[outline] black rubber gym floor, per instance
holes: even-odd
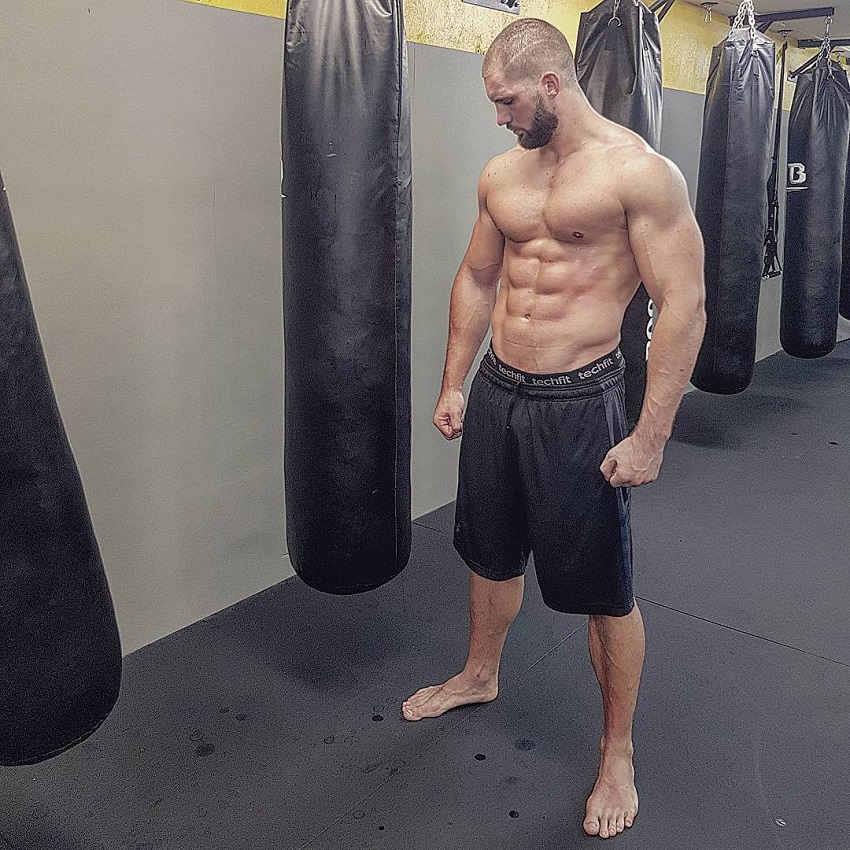
[[[452,508],[447,506],[416,521],[412,562],[400,578],[370,595],[340,598],[317,594],[294,578],[127,657],[122,699],[104,727],[83,745],[41,766],[0,770],[0,846],[14,850],[236,850],[555,850],[601,841],[581,834],[582,805],[595,777],[600,712],[598,691],[587,656],[585,620],[545,610],[532,580],[506,648],[501,697],[491,705],[461,709],[439,719],[408,725],[399,715],[400,701],[415,689],[457,672],[466,651],[466,571],[451,548]],[[692,393],[685,398],[660,482],[635,492],[637,580],[650,645],[635,729],[641,811],[634,827],[608,843],[643,850],[847,849],[850,767],[850,343],[842,343],[827,359],[800,362],[780,353],[758,364],[752,389],[734,398]]]

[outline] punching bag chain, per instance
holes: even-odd
[[[608,27],[615,22],[619,28],[621,25],[621,20],[618,15],[619,10],[621,5],[621,0],[614,0],[612,16],[611,20],[609,22]]]
[[[832,79],[832,66],[829,60],[829,55],[831,51],[830,29],[833,18],[829,15],[825,20],[825,29],[824,36],[816,61],[818,63],[822,61],[827,63],[829,70],[829,78]]]
[[[754,7],[753,0],[743,0],[740,6],[736,17],[732,25],[733,29],[745,28],[745,15],[749,27],[751,40],[753,45],[753,56],[756,52],[756,32]]]

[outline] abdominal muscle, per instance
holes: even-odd
[[[505,249],[500,288],[491,318],[494,353],[505,363],[526,372],[547,374],[574,370],[613,351],[619,343],[623,314],[637,287],[638,275],[631,253],[617,246],[571,245],[548,239],[520,245],[508,242]]]

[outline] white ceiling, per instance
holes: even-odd
[[[755,11],[757,15],[762,14],[834,7],[835,13],[830,32],[831,38],[850,38],[850,0],[754,0]],[[770,32],[776,36],[780,30],[790,30],[789,39],[821,39],[824,33],[825,19],[821,17],[811,19],[776,22],[771,25]],[[713,10],[715,15],[721,14],[734,19],[740,3],[728,0],[719,0]],[[691,5],[700,6],[699,0],[687,0]]]

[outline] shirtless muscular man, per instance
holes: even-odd
[[[479,215],[451,293],[450,330],[442,388],[433,421],[447,439],[462,438],[454,546],[471,569],[469,656],[463,671],[443,684],[422,689],[403,704],[403,716],[410,721],[437,716],[460,705],[491,701],[497,697],[500,659],[507,632],[521,605],[526,561],[531,551],[545,604],[558,611],[587,614],[590,656],[602,691],[603,719],[599,775],[587,802],[584,832],[608,839],[632,825],[639,809],[634,779],[632,725],[644,656],[644,628],[632,589],[629,488],[656,480],[676,412],[693,369],[704,329],[703,245],[680,171],[634,133],[601,117],[589,104],[577,83],[570,45],[557,29],[542,21],[524,18],[506,27],[484,57],[483,78],[488,98],[495,104],[498,124],[517,134],[518,146],[492,160],[479,180]],[[647,389],[639,421],[631,435],[625,425],[622,358],[618,349],[623,315],[641,280],[659,310],[647,368]],[[493,339],[472,384],[466,411],[463,382],[490,327]]]

